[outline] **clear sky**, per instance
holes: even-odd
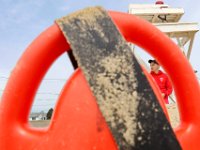
[[[17,61],[20,57],[26,48],[40,33],[53,24],[55,19],[59,18],[77,10],[90,6],[102,6],[108,10],[114,10],[118,11],[127,12],[128,10],[128,5],[132,3],[143,4],[147,3],[151,4],[155,2],[155,0],[87,0],[82,1],[70,0],[5,0],[1,0],[0,11],[0,79],[0,97],[3,91],[10,73],[14,67]],[[71,65],[66,55],[64,55],[58,59],[46,76],[36,96],[35,101],[33,105],[33,111],[39,111],[43,110],[46,111],[55,104],[57,96],[61,89],[63,85],[68,78],[73,72]],[[173,7],[181,7],[185,9],[185,14],[182,19],[182,21],[195,22],[200,22],[200,13],[199,9],[200,1],[196,0],[165,0],[165,3]],[[193,50],[191,56],[191,63],[195,70],[200,71],[200,41],[200,36],[197,32],[194,43]],[[148,59],[145,54],[141,53],[143,59]]]

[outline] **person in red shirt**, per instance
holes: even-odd
[[[150,73],[154,80],[157,84],[161,92],[162,96],[164,99],[166,104],[169,104],[168,97],[172,92],[173,91],[172,86],[169,79],[166,74],[161,71],[160,68],[160,67],[159,63],[155,60],[151,60],[147,61],[150,63],[151,72]]]

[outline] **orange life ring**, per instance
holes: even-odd
[[[107,126],[101,115],[92,95],[87,85],[82,72],[78,69],[66,84],[59,98],[53,118],[49,127],[45,129],[37,129],[31,128],[28,124],[28,117],[35,94],[41,81],[51,64],[63,53],[70,48],[64,37],[56,24],[54,24],[45,31],[37,38],[33,42],[27,49],[18,62],[10,77],[2,97],[0,105],[0,149],[56,149],[91,149],[91,147],[95,149],[109,149],[111,150],[118,149]],[[153,26],[139,18],[128,14],[110,11],[109,14],[127,41],[132,42],[143,48],[155,58],[158,60],[170,77],[172,81],[176,95],[179,108],[181,122],[179,126],[175,131],[177,137],[183,149],[190,150],[195,150],[199,149],[200,127],[200,103],[199,99],[200,95],[200,87],[192,68],[177,46],[165,35]],[[95,124],[98,120],[102,124],[103,132],[97,134]],[[85,102],[80,101],[80,97],[87,99]],[[71,114],[69,115],[60,115],[62,114]],[[79,122],[82,122],[81,127]]]

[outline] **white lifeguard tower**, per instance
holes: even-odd
[[[154,25],[160,30],[172,39],[181,49],[189,61],[192,50],[195,34],[199,31],[198,24],[199,23],[193,22],[180,22],[181,18],[184,14],[184,9],[182,8],[173,8],[168,5],[164,4],[165,3],[161,0],[157,0],[155,4],[130,4],[129,7],[129,11],[128,9],[129,14],[133,14],[144,19],[148,21]],[[135,55],[139,62],[148,70],[149,70],[149,68],[143,60],[139,57],[137,53],[135,53]],[[171,96],[172,100],[174,101],[175,97]],[[134,45],[133,45],[132,44],[133,52],[135,47]]]
[[[199,31],[198,24],[199,23],[191,22],[180,22],[180,20],[184,13],[184,9],[182,8],[173,8],[165,4],[164,3],[163,1],[159,0],[154,4],[131,4],[130,3],[128,12],[144,19],[148,21],[154,25],[163,32],[176,42],[182,50],[188,59],[189,61],[190,57],[195,36],[195,34]]]

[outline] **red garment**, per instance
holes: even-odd
[[[168,78],[166,74],[161,71],[158,72],[158,74],[155,73],[151,71],[150,75],[151,74],[153,78],[156,82],[162,94],[163,92],[165,95],[164,97],[165,103],[169,104],[167,103],[169,103],[168,100],[168,96],[171,94],[173,89],[172,90],[172,86],[169,79]]]

